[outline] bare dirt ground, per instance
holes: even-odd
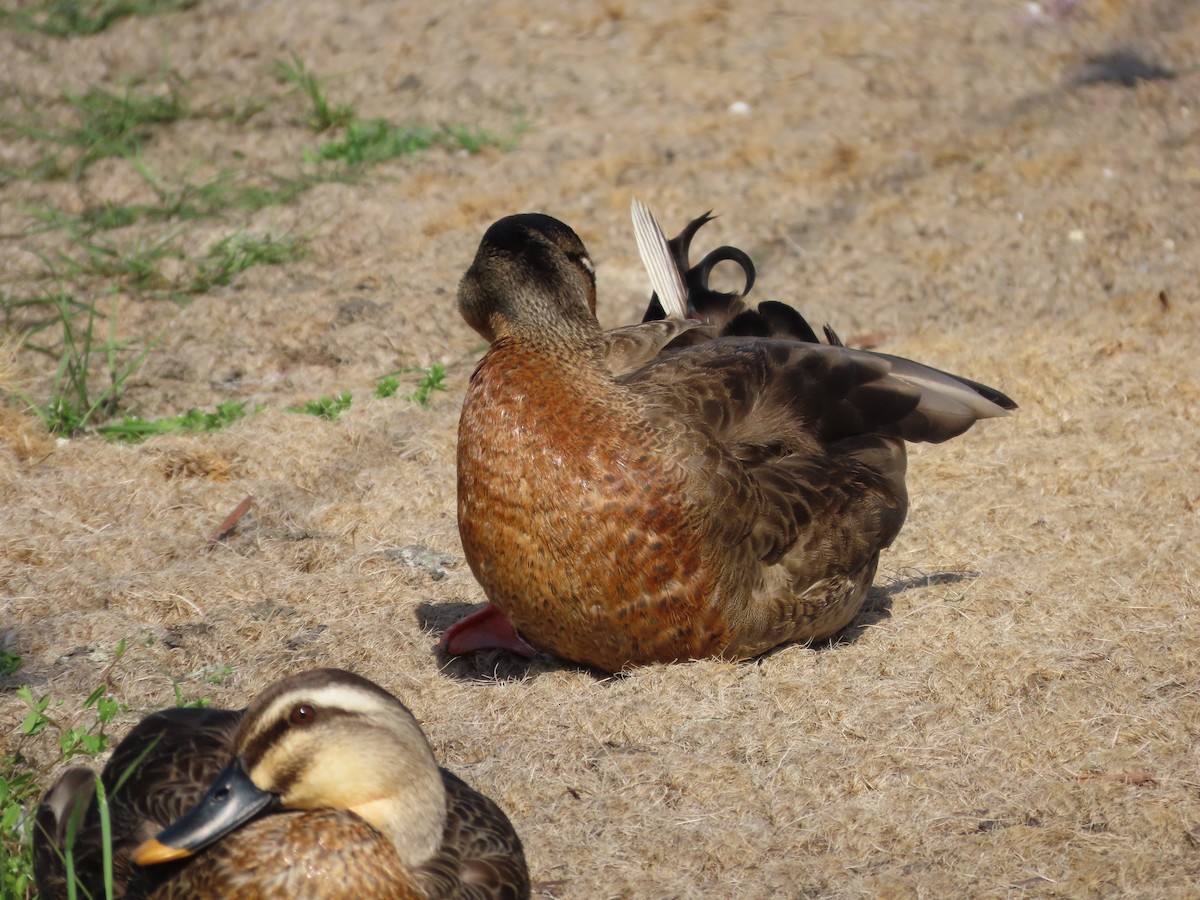
[[[155,418],[238,399],[264,409],[217,433],[117,445],[92,434],[57,443],[14,407],[0,413],[0,647],[23,657],[23,668],[0,682],[0,740],[14,742],[26,707],[13,693],[20,683],[61,700],[67,719],[102,678],[122,637],[130,649],[110,673],[115,696],[130,707],[112,732],[183,694],[237,707],[275,677],[320,664],[352,668],[398,693],[419,716],[441,761],[504,805],[524,840],[539,895],[549,897],[1200,896],[1199,378],[1200,5],[1182,0],[1078,0],[1035,16],[1023,2],[751,0],[712,3],[392,2],[205,0],[183,13],[123,20],[98,36],[64,39],[0,30],[0,87],[7,115],[54,108],[64,94],[169,72],[193,108],[215,112],[156,129],[142,147],[142,163],[164,180],[303,168],[305,102],[276,79],[271,65],[293,52],[363,116],[464,123],[518,136],[514,146],[470,155],[433,148],[254,213],[249,230],[304,235],[309,256],[286,265],[257,267],[183,305],[122,288],[104,301],[127,338],[161,337],[122,395],[121,410]],[[465,382],[482,348],[455,312],[454,289],[488,223],[511,212],[545,210],[577,228],[597,263],[603,323],[635,321],[648,295],[627,215],[632,196],[648,201],[669,233],[708,208],[721,214],[697,243],[740,245],[760,267],[754,297],[790,300],[817,325],[1005,389],[1022,409],[943,446],[914,448],[909,471],[913,506],[858,625],[831,646],[785,648],[753,663],[693,662],[604,679],[547,659],[526,665],[496,652],[450,663],[434,650],[441,629],[484,599],[462,560],[455,519],[454,436]],[[11,299],[41,292],[44,259],[67,249],[62,231],[38,231],[33,207],[71,210],[154,199],[128,160],[101,160],[76,180],[10,180],[0,188],[0,289]],[[1179,75],[1135,85],[1077,83],[1088,56],[1130,46]],[[441,361],[450,387],[428,405],[369,396],[380,375]],[[43,356],[15,353],[4,377],[9,388],[44,397],[50,376]],[[355,404],[335,422],[286,412],[283,407],[349,389]],[[210,551],[207,537],[247,494],[255,503],[235,533]],[[29,163],[33,145],[10,135],[0,144],[5,166]],[[51,732],[21,747],[34,761],[56,758]],[[229,229],[214,223],[188,233],[194,254]],[[264,104],[237,123],[214,113],[259,98]],[[410,565],[409,544],[436,550],[445,562]],[[219,685],[202,673],[233,668]]]

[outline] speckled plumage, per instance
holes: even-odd
[[[1016,405],[998,391],[895,357],[821,343],[793,309],[774,302],[747,311],[741,297],[707,290],[707,273],[716,259],[732,259],[746,269],[748,290],[754,271],[742,253],[724,247],[690,268],[686,248],[705,216],[670,243],[688,290],[690,319],[667,318],[653,301],[644,324],[602,333],[595,317],[595,281],[585,248],[571,229],[548,216],[522,215],[500,220],[488,230],[459,290],[463,318],[493,343],[471,378],[460,422],[458,446],[458,519],[466,558],[491,602],[535,648],[608,671],[639,664],[713,656],[748,658],[786,641],[818,640],[842,629],[861,608],[882,551],[895,539],[907,511],[905,441],[943,441]]]
[[[339,670],[314,670],[273,684],[244,711],[171,709],[149,715],[120,743],[102,774],[113,824],[115,897],[270,898],[470,898],[476,900],[529,897],[529,880],[519,839],[500,807],[433,762],[418,725],[399,701],[369,681]],[[215,779],[235,757],[281,792],[283,807],[247,822],[196,854],[181,860],[139,867],[132,860],[137,848],[196,806]],[[95,896],[103,896],[100,827],[92,772],[72,768],[47,795],[38,811],[34,848],[36,881],[42,898],[67,897],[63,852],[71,808],[82,809],[81,825],[73,853],[78,882]],[[289,789],[311,771],[333,768],[332,783],[354,788],[354,774],[372,766],[392,767],[402,815],[408,807],[434,804],[429,814],[417,823],[438,823],[439,832],[424,839],[433,852],[422,851],[338,804],[339,798],[305,798],[303,809],[287,809]],[[298,739],[280,713],[306,703],[317,712],[324,732],[309,729],[309,741]],[[393,787],[368,778],[363,788],[368,805]],[[429,760],[412,764],[401,758],[407,748]],[[133,772],[119,788],[118,782],[127,770]],[[336,697],[348,698],[343,710]]]

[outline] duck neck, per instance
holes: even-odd
[[[598,360],[603,348],[603,335],[594,322],[565,320],[556,323],[555,329],[545,329],[534,323],[533,327],[520,327],[520,323],[508,323],[497,331],[497,338],[492,345],[492,350],[506,350],[510,348],[531,356],[568,360],[574,365],[586,364],[590,360]]]
[[[368,822],[392,842],[402,862],[411,870],[423,864],[438,851],[443,841],[447,812],[444,785],[439,773],[435,783],[412,788],[402,796],[382,797],[354,807],[353,811]]]

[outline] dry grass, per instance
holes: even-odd
[[[523,836],[540,892],[551,897],[1004,896],[1193,895],[1200,875],[1200,655],[1196,565],[1200,534],[1200,390],[1194,361],[1200,328],[1195,73],[1136,88],[1061,89],[1059,75],[1089,53],[1132,41],[1182,70],[1200,51],[1200,12],[1185,3],[1088,4],[1056,26],[1023,26],[1021,3],[774,4],[760,0],[676,22],[676,6],[656,1],[563,12],[553,2],[468,6],[438,17],[407,4],[302,2],[256,5],[213,0],[180,15],[130,20],[79,43],[0,31],[0,82],[19,96],[36,99],[158,71],[165,53],[198,108],[278,92],[269,63],[290,49],[365,115],[532,126],[514,150],[462,157],[438,151],[381,166],[360,183],[328,184],[254,215],[255,228],[311,234],[309,257],[283,267],[254,269],[183,308],[119,292],[120,324],[130,335],[164,335],[121,401],[151,417],[236,399],[268,408],[214,435],[158,438],[133,448],[86,437],[57,444],[26,416],[0,409],[0,646],[23,656],[24,669],[0,683],[0,734],[13,735],[24,711],[12,690],[22,681],[77,705],[90,691],[122,637],[131,648],[112,674],[129,721],[183,693],[237,707],[273,678],[314,665],[344,665],[379,681],[412,705],[445,763],[501,802]],[[912,510],[859,624],[833,646],[785,648],[749,665],[697,662],[605,680],[543,660],[527,666],[497,654],[447,663],[433,651],[438,632],[483,597],[461,560],[455,520],[454,442],[458,408],[479,345],[454,312],[453,290],[486,224],[507,213],[540,208],[576,225],[598,262],[603,321],[631,321],[646,293],[625,215],[630,194],[648,200],[669,229],[710,207],[722,215],[705,239],[743,246],[760,264],[760,291],[880,346],[1003,387],[1023,405],[1016,416],[911,455]],[[177,122],[145,143],[144,160],[165,177],[237,162],[277,170],[311,144],[299,108],[270,105],[245,128],[203,119]],[[132,203],[145,185],[117,161],[93,167],[77,182],[9,182],[0,198],[6,232],[30,229],[29,207],[48,202],[77,211],[104,197]],[[390,370],[445,362],[449,389],[429,405],[367,398],[374,380]],[[37,256],[64,248],[62,233],[30,233],[0,249],[7,296],[31,290]],[[356,402],[336,423],[282,412],[284,406],[349,388]],[[45,383],[44,361],[21,354],[0,378],[36,395]],[[210,550],[211,534],[248,494],[256,500],[230,536]],[[452,564],[423,568],[398,551],[415,543],[446,554]],[[194,674],[224,664],[234,673],[218,687]],[[35,762],[54,758],[50,736],[26,747]],[[749,119],[726,111],[735,99],[751,104]]]

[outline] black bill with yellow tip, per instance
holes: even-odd
[[[256,786],[247,774],[242,759],[238,757],[221,771],[202,799],[188,812],[153,838],[140,845],[131,856],[138,865],[147,866],[179,859],[193,855],[253,819],[278,807],[279,797]]]

